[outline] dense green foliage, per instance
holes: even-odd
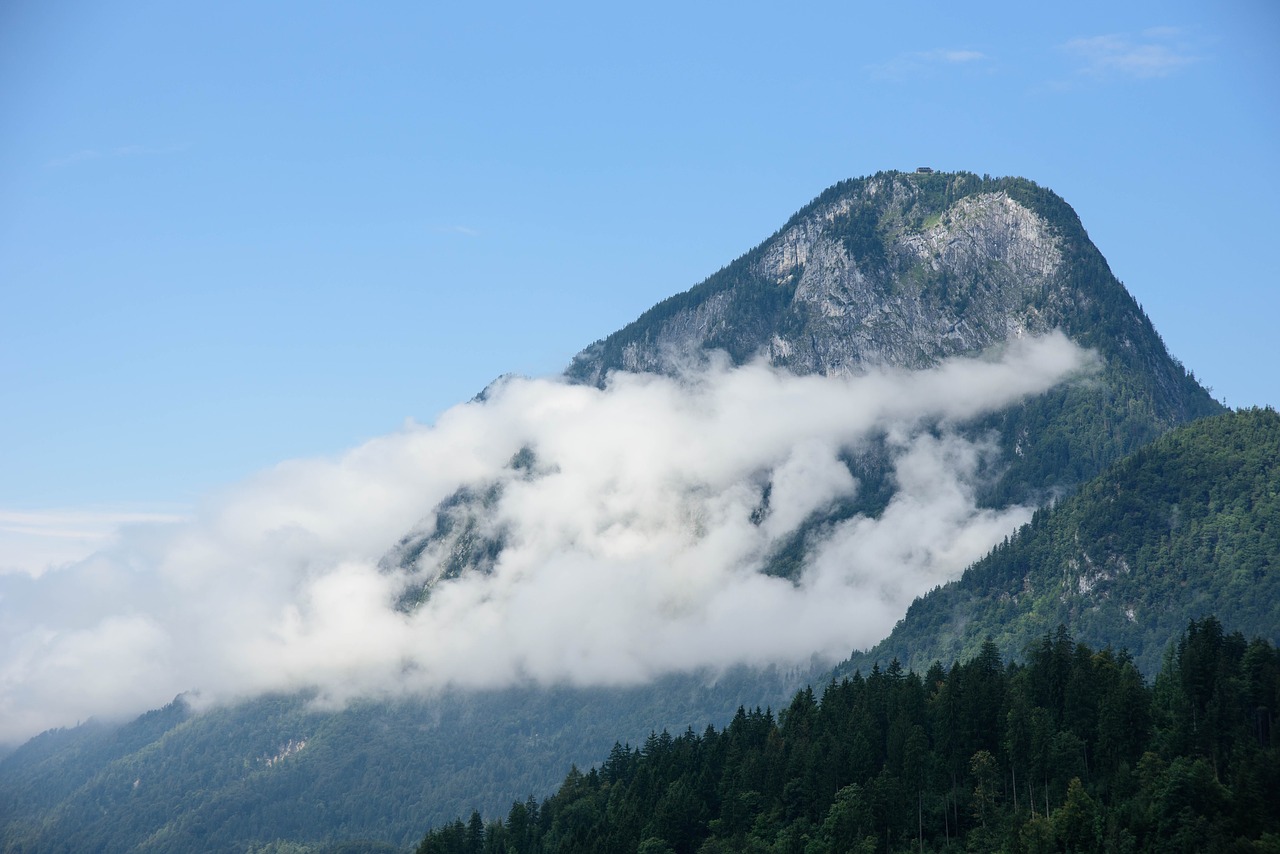
[[[973,660],[945,669],[936,662],[922,678],[897,666],[828,684],[819,700],[811,689],[802,690],[780,714],[741,709],[726,729],[652,734],[638,750],[617,744],[605,763],[585,774],[573,768],[552,798],[514,802],[505,820],[485,823],[479,813],[428,832],[417,854],[576,852],[777,852],[1050,851],[1165,852],[1273,851],[1280,842],[1280,754],[1271,729],[1280,701],[1280,654],[1269,642],[1225,634],[1215,618],[1192,623],[1169,652],[1153,687],[1148,688],[1128,655],[1075,643],[1063,627],[1032,646],[1025,665],[1005,665],[990,641]]]
[[[917,600],[889,637],[867,653],[854,655],[847,670],[896,658],[917,669],[936,659],[947,661],[975,654],[984,638],[991,635],[1004,655],[1015,655],[1061,622],[1087,643],[1129,648],[1142,672],[1152,674],[1159,668],[1163,649],[1188,620],[1209,613],[1229,614],[1233,625],[1276,642],[1280,639],[1280,414],[1270,409],[1253,409],[1197,421],[1169,433],[1118,464],[1051,509],[1038,511],[1032,522],[968,570],[961,578]]]
[[[424,824],[443,821],[474,804],[492,812],[533,791],[550,791],[565,766],[600,761],[617,737],[640,737],[655,725],[681,727],[693,722],[728,721],[743,702],[782,701],[813,673],[751,672],[744,669],[707,683],[702,677],[672,676],[643,687],[582,689],[529,687],[401,702],[362,702],[337,711],[313,707],[305,696],[269,697],[194,714],[182,699],[122,727],[93,724],[45,733],[0,760],[0,852],[146,851],[151,852],[244,852],[252,847],[279,853],[377,849],[353,847],[359,839],[412,845]]]

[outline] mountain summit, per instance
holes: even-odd
[[[1063,275],[1066,239],[1027,198],[1033,185],[1018,181],[993,182],[966,175],[892,173],[836,185],[794,216],[777,234],[692,290],[662,302],[617,333],[587,348],[574,359],[569,375],[593,383],[609,370],[664,371],[696,349],[725,349],[737,362],[765,353],[772,362],[800,373],[840,373],[885,364],[908,368],[925,368],[948,356],[975,352],[1026,333],[1047,332],[1073,313],[1074,291]]]
[[[969,173],[888,173],[838,183],[806,206],[769,239],[690,290],[659,303],[629,325],[578,353],[567,372],[575,380],[598,383],[609,370],[670,371],[694,350],[723,349],[738,363],[761,355],[798,373],[856,372],[874,364],[920,369],[949,356],[975,353],[1014,337],[1060,329],[1094,347],[1104,343],[1105,332],[1127,337],[1131,348],[1158,342],[1149,322],[1112,274],[1070,207],[1056,195],[1025,179],[979,177]],[[1186,379],[1161,364],[1159,383],[1171,411],[1186,417]]]
[[[1077,484],[1175,425],[1224,410],[1168,352],[1146,315],[1113,274],[1071,208],[1059,196],[1023,178],[993,178],[966,173],[883,173],[834,185],[793,216],[775,235],[693,288],[659,303],[632,323],[578,353],[566,373],[572,380],[599,384],[613,371],[671,372],[701,352],[723,349],[736,364],[762,357],[795,373],[855,374],[876,365],[923,369],[951,356],[980,353],[1013,339],[1057,329],[1102,356],[1103,369],[1097,385],[1057,389],[983,425],[997,428],[1012,468],[993,495],[993,501],[1034,498],[1036,491]]]

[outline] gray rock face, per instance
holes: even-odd
[[[976,354],[1014,338],[1058,330],[1098,355],[1102,368],[1090,384],[1058,388],[971,426],[998,433],[1008,468],[986,498],[995,505],[1011,501],[1037,501],[1080,482],[1174,426],[1223,409],[1167,350],[1146,315],[1115,277],[1069,206],[1055,194],[1022,178],[993,178],[966,173],[887,173],[836,184],[791,218],[776,234],[692,289],[661,302],[622,329],[582,350],[565,371],[571,381],[602,385],[613,370],[673,373],[712,350],[723,350],[737,364],[761,357],[797,373],[850,374],[878,366],[923,369],[951,356]]]
[[[698,288],[686,295],[686,304],[644,329],[624,328],[617,357],[610,359],[602,341],[580,353],[569,373],[595,383],[610,369],[669,372],[691,353],[723,344],[727,333],[741,344],[739,356],[762,355],[799,373],[844,373],[877,364],[919,369],[952,355],[980,351],[1014,336],[1045,332],[1061,323],[1064,309],[1076,300],[1060,274],[1064,266],[1062,240],[1042,216],[999,189],[962,196],[933,209],[920,183],[936,184],[952,176],[891,175],[873,178],[829,201],[816,203],[740,263],[747,267],[738,274],[753,281],[750,296],[733,287],[696,298]],[[744,299],[755,299],[763,288],[787,303],[770,328],[743,329]]]
[[[1037,306],[1053,290],[1062,259],[1059,243],[1041,218],[1002,193],[990,193],[960,200],[923,231],[899,229],[887,239],[888,265],[860,264],[823,223],[831,224],[847,201],[790,230],[768,248],[760,265],[781,278],[801,269],[792,308],[803,317],[802,334],[776,335],[767,348],[772,360],[801,372],[828,373],[855,370],[858,366],[884,364],[912,368],[925,367],[945,357],[980,350],[1026,332],[1047,332],[1051,323]]]
[[[627,343],[622,352],[621,369],[634,372],[669,372],[678,364],[703,347],[708,338],[709,331],[725,326],[725,317],[731,304],[731,294],[719,293],[711,296],[705,301],[677,314],[660,329],[652,341],[632,341]]]

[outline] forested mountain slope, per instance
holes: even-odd
[[[888,639],[843,665],[847,671],[896,660],[921,670],[937,659],[946,662],[974,655],[989,636],[1005,655],[1016,655],[1060,623],[1068,625],[1079,640],[1129,650],[1143,673],[1156,673],[1164,647],[1189,619],[1217,612],[1248,634],[1280,641],[1280,416],[1274,409],[1252,409],[1205,419],[1183,426],[1133,454],[1056,506],[1039,511],[1032,522],[955,580],[916,601]]]
[[[640,739],[655,726],[676,728],[730,720],[737,705],[760,702],[782,704],[797,686],[817,674],[741,670],[712,681],[706,676],[672,676],[638,688],[522,688],[476,693],[454,692],[403,702],[362,702],[338,711],[312,707],[308,695],[272,696],[195,714],[183,697],[120,728],[95,723],[44,733],[0,761],[0,851],[11,852],[240,852],[278,840],[291,840],[302,851],[324,851],[343,842],[376,841],[400,848],[418,840],[423,825],[445,822],[466,806],[501,812],[514,800],[552,790],[569,762],[587,765],[603,760],[615,739]]]
[[[617,745],[606,761],[586,774],[574,767],[550,799],[513,804],[504,821],[484,821],[479,813],[427,833],[417,854],[661,852],[801,852],[811,854],[936,851],[1098,852],[1272,852],[1280,839],[1280,813],[1273,794],[1280,788],[1280,757],[1272,727],[1280,699],[1280,656],[1270,642],[1226,633],[1215,618],[1193,622],[1171,646],[1155,685],[1148,687],[1128,657],[1074,642],[1064,629],[1038,639],[1024,665],[1004,665],[993,643],[984,644],[976,657],[947,668],[935,665],[923,675],[894,666],[828,684],[820,695],[804,689],[778,715],[742,709],[725,729],[653,734],[638,748]]]

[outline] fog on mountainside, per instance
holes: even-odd
[[[757,361],[736,368],[717,358],[673,376],[618,374],[602,388],[545,380],[508,379],[482,400],[452,408],[432,427],[411,427],[333,459],[287,462],[208,502],[190,524],[133,528],[116,548],[36,578],[0,578],[0,627],[6,652],[0,665],[0,739],[13,740],[92,716],[135,714],[191,689],[204,703],[312,687],[333,702],[459,685],[482,687],[527,683],[635,684],[675,670],[839,658],[884,636],[914,597],[951,578],[1030,517],[1031,508],[982,509],[974,494],[998,453],[988,441],[961,437],[953,427],[1077,377],[1085,383],[1093,363],[1087,352],[1056,334],[1016,341],[981,358],[952,358],[925,370],[879,369],[854,377],[797,376]],[[506,545],[491,568],[436,585],[425,604],[408,612],[396,606],[403,587],[443,556],[389,573],[377,563],[391,545],[460,487],[477,483],[502,484],[486,524]],[[773,549],[808,518],[859,489],[843,454],[876,437],[887,442],[897,491],[879,517],[853,516],[823,531],[802,574],[794,582],[760,572]]]

